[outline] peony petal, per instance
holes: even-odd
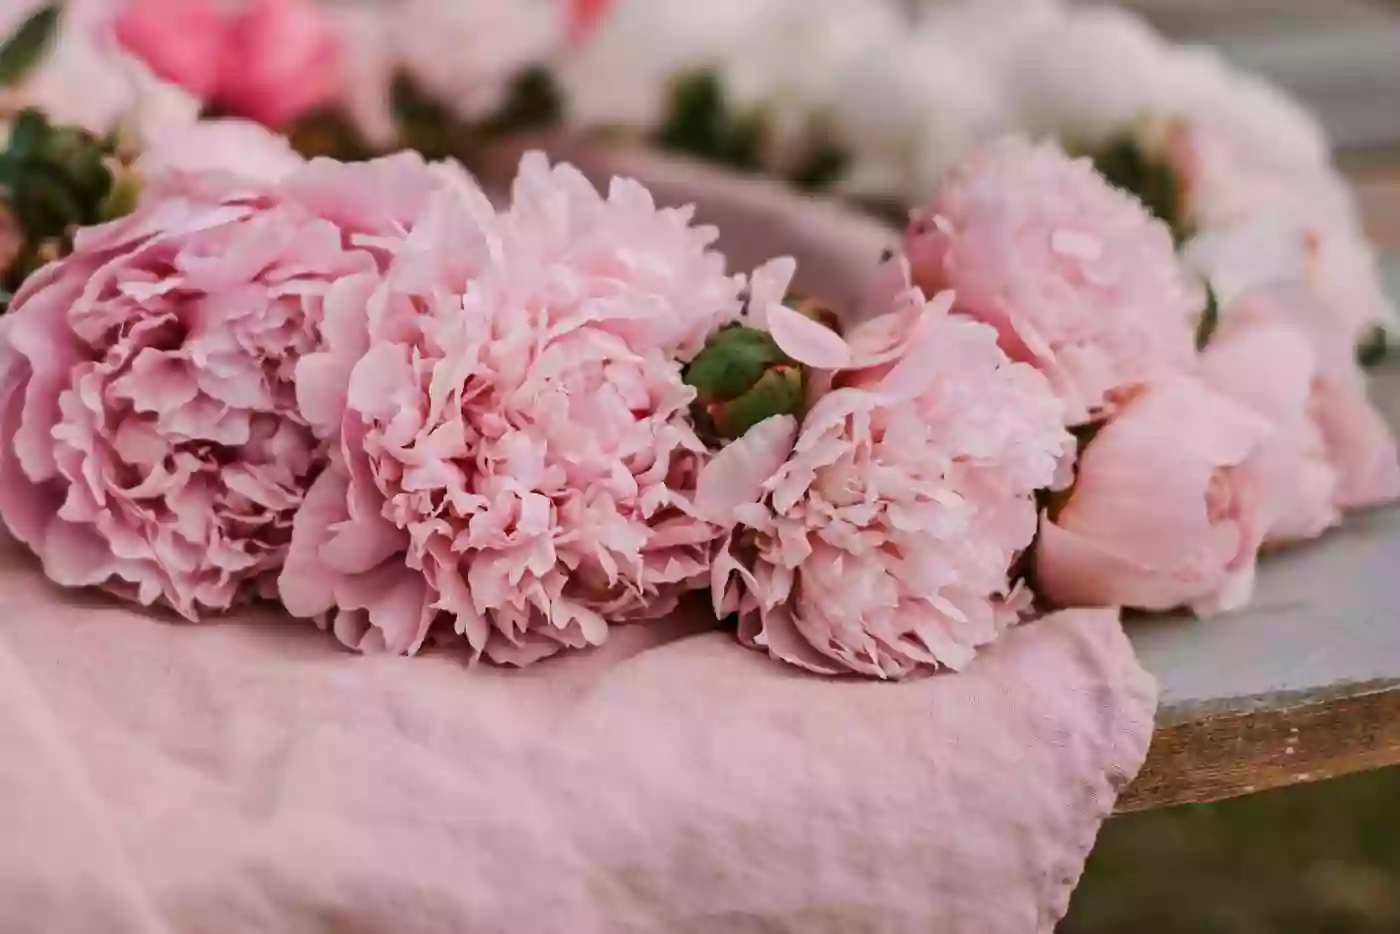
[[[839,334],[808,317],[784,305],[772,305],[768,309],[766,318],[770,334],[783,352],[796,361],[818,369],[836,370],[847,366],[851,359],[851,349]]]
[[[696,484],[694,511],[697,516],[716,525],[728,528],[735,523],[735,510],[744,505],[757,502],[762,498],[764,486],[780,469],[791,451],[798,432],[798,424],[795,418],[785,415],[770,418],[752,428],[742,437],[730,443],[701,471]]]

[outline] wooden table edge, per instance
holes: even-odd
[[[1335,686],[1324,691],[1298,695],[1275,695],[1214,702],[1189,709],[1163,708],[1145,766],[1118,801],[1117,814],[1185,804],[1212,802],[1297,784],[1323,780],[1372,769],[1400,765],[1400,680]]]

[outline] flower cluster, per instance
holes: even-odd
[[[654,622],[700,591],[746,646],[813,672],[893,679],[970,665],[981,649],[1046,604],[1227,611],[1248,604],[1262,552],[1320,536],[1352,511],[1400,500],[1400,457],[1355,353],[1389,314],[1351,201],[1312,122],[1264,85],[1235,76],[1210,56],[1168,48],[1131,16],[1031,3],[1013,23],[986,9],[945,10],[932,21],[966,42],[929,56],[926,34],[873,56],[874,43],[900,32],[897,12],[856,0],[829,0],[830,20],[785,1],[695,4],[409,0],[397,8],[325,8],[309,0],[82,0],[62,7],[23,3],[22,27],[0,50],[7,138],[0,150],[0,520],[60,585],[96,588],[197,621],[251,600],[274,600],[356,651],[412,654],[436,644],[511,667],[604,644],[615,626]],[[664,124],[660,142],[864,195],[921,190],[898,253],[884,258],[859,314],[795,294],[796,263],[780,258],[739,274],[716,248],[720,233],[623,178],[601,191],[576,168],[527,154],[510,191],[486,191],[451,159],[456,129],[499,128],[544,101],[510,88],[531,61],[570,49],[559,76],[583,120]],[[404,153],[356,161],[306,157],[292,144],[337,101],[372,143],[405,134],[384,101],[391,85],[426,134]],[[48,97],[78,75],[129,75],[93,112],[65,114]],[[890,90],[919,115],[893,128],[865,96]],[[1017,123],[1076,143],[984,138]],[[603,80],[631,48],[649,81]],[[1103,78],[1090,89],[1066,80],[1068,60]],[[678,19],[688,23],[680,51],[662,42]],[[200,106],[256,120],[199,118]],[[963,57],[1000,76],[980,82]],[[865,143],[888,150],[846,162]]]
[[[1033,578],[1041,596],[1064,605],[1125,605],[1154,611],[1186,606],[1205,612],[1238,608],[1250,601],[1256,557],[1267,546],[1314,538],[1340,521],[1345,511],[1400,500],[1400,467],[1391,433],[1367,397],[1365,379],[1353,355],[1353,335],[1317,311],[1315,294],[1295,282],[1269,280],[1208,300],[1175,252],[1168,226],[1081,161],[1054,148],[1013,139],[994,145],[949,173],[931,205],[914,213],[905,242],[919,283],[957,289],[956,311],[994,325],[1007,354],[1046,373],[1082,443],[1073,482],[1050,498],[1033,555]],[[1245,258],[1258,263],[1267,252],[1259,248]]]

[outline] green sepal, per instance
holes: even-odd
[[[54,43],[61,17],[61,3],[53,2],[41,8],[27,18],[13,34],[0,45],[0,86],[12,86],[28,76],[47,56]]]
[[[804,407],[806,394],[806,378],[804,369],[794,364],[782,366],[766,371],[749,390],[733,400],[710,408],[709,413],[713,426],[720,437],[730,439],[740,438],[756,425],[774,416],[800,413]]]
[[[704,403],[733,400],[756,385],[769,369],[788,360],[767,332],[747,327],[729,327],[717,333],[691,363],[684,374],[684,381],[697,390],[697,401]]]

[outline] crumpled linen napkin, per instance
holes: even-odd
[[[1061,918],[1099,826],[1147,754],[1156,686],[1138,665],[1112,613],[1066,612],[1014,631],[965,673],[893,684],[818,679],[783,667],[706,628],[698,607],[653,626],[623,628],[605,649],[516,672],[468,665],[454,653],[408,659],[352,657],[315,629],[263,609],[198,626],[51,587],[27,556],[0,545],[0,930],[12,934],[184,934],[366,934],[742,932],[1046,932]]]

